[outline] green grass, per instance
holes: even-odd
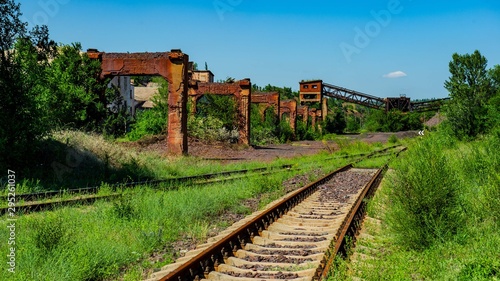
[[[332,277],[328,280],[351,280],[355,277],[365,280],[500,280],[500,259],[498,255],[500,244],[500,170],[499,138],[486,136],[474,142],[458,142],[439,132],[422,139],[412,141],[409,151],[405,153],[391,166],[394,170],[383,182],[382,187],[370,203],[368,210],[368,216],[382,220],[381,229],[367,227],[368,233],[375,236],[375,240],[371,241],[360,239],[359,244],[372,249],[370,255],[373,259],[358,260],[353,265],[341,261],[337,267],[336,277]]]
[[[280,173],[263,176],[253,176],[229,182],[192,187],[183,184],[174,190],[168,190],[168,186],[155,187],[143,186],[125,190],[121,198],[114,201],[100,201],[90,206],[64,207],[53,211],[20,216],[16,223],[16,273],[12,274],[4,270],[0,273],[0,280],[112,280],[119,278],[126,280],[142,279],[145,270],[161,267],[172,262],[178,253],[173,244],[180,240],[204,241],[212,229],[228,227],[228,222],[219,218],[225,212],[249,214],[250,209],[243,205],[246,199],[258,198],[260,208],[285,194],[282,182],[298,174],[309,175],[308,181],[316,180],[316,170],[326,173],[349,163],[350,159],[334,159],[340,155],[346,155],[342,150],[334,153],[322,152],[316,155],[276,160],[265,165],[272,166],[294,163],[294,169]],[[149,173],[152,178],[163,178],[249,168],[262,167],[260,162],[223,165],[190,157],[180,158],[163,158],[153,154],[138,153],[133,149],[124,149],[97,136],[91,136],[75,132],[63,132],[59,141],[89,156],[81,161],[81,171],[76,169],[71,173],[78,173],[79,180],[93,171],[87,164],[102,163],[102,159],[107,159],[109,171],[113,168],[117,175],[137,168],[136,174]],[[380,143],[374,146],[355,143],[343,147],[351,153],[365,153],[380,149]],[[18,184],[18,193],[32,191],[31,182],[25,181]],[[8,237],[7,221],[0,221],[0,237]],[[102,183],[103,188],[99,194],[108,194],[112,191],[106,183]],[[7,253],[9,244],[0,242],[0,253]],[[7,255],[1,255],[0,263],[6,265]]]

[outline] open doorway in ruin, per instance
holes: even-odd
[[[238,142],[239,137],[238,126],[238,105],[235,97],[231,95],[217,95],[208,93],[197,97],[196,103],[192,100],[188,101],[188,109],[195,108],[195,111],[191,110],[192,114],[191,113],[188,119],[188,134],[191,136],[212,141],[220,141],[234,143]]]
[[[237,140],[239,144],[250,145],[250,113],[251,91],[251,84],[249,79],[244,79],[244,80],[227,83],[215,83],[195,81],[190,81],[189,88],[190,111],[192,115],[196,115],[197,112],[203,115],[204,102],[210,102],[211,99],[212,103],[216,100],[229,102],[229,101],[233,100],[235,104],[236,112],[235,114],[227,108],[220,108],[221,111],[225,110],[225,113],[221,112],[218,114],[223,115],[234,116],[236,127],[238,131]],[[222,96],[230,97],[228,98],[210,98],[213,95]],[[199,111],[198,106],[202,107],[201,111]],[[201,101],[201,105],[197,103]],[[230,125],[231,122],[226,122]]]
[[[187,131],[187,100],[188,78],[188,67],[189,57],[180,50],[172,50],[171,52],[155,53],[105,53],[92,49],[87,51],[89,58],[101,61],[101,79],[111,78],[117,76],[162,76],[168,83],[169,90],[168,99],[168,119],[167,150],[169,154],[176,155],[188,154]]]

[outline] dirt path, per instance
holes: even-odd
[[[224,162],[245,161],[257,161],[268,162],[280,158],[291,158],[304,155],[312,155],[324,150],[331,151],[338,149],[336,143],[332,141],[301,141],[284,144],[277,144],[273,145],[244,147],[236,145],[226,144],[222,143],[208,144],[194,140],[190,140],[188,145],[189,149],[189,155],[210,160],[220,160]],[[396,135],[399,139],[417,136],[417,131],[407,131],[409,132],[387,133],[371,133],[355,135],[342,135],[341,138],[364,141],[370,143],[378,142],[385,143],[391,135]],[[141,151],[151,151],[164,156],[167,152],[164,137],[156,137],[149,140],[132,144],[137,147]]]

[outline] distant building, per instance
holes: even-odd
[[[108,88],[114,88],[118,90],[120,94],[123,105],[126,109],[129,114],[133,115],[135,114],[134,105],[134,88],[131,83],[131,78],[128,76],[116,76],[108,83]],[[119,99],[112,104],[108,107],[115,108],[120,101]]]
[[[134,90],[135,102],[135,106],[136,110],[146,109],[150,109],[154,107],[154,104],[152,100],[153,96],[157,94],[159,90],[159,86],[157,84],[153,83],[149,83],[147,87],[135,87]]]
[[[190,80],[195,81],[211,83],[215,82],[214,81],[214,74],[209,70],[193,70],[191,71],[190,72]]]

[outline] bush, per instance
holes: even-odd
[[[396,135],[392,134],[388,139],[388,143],[393,144],[397,143],[399,141]]]
[[[148,135],[156,135],[166,133],[167,124],[166,123],[165,114],[162,113],[156,110],[144,110],[136,113],[136,121],[132,126],[132,130],[127,134],[127,138],[132,141],[138,140]]]
[[[439,243],[451,239],[461,226],[461,221],[458,189],[460,185],[455,174],[456,170],[451,164],[443,151],[445,147],[439,146],[440,142],[431,137],[419,143],[404,156],[397,167],[396,175],[391,180],[389,184],[390,190],[391,206],[388,217],[389,225],[393,229],[402,245],[411,249],[422,249],[432,245],[435,241]]]
[[[203,117],[195,117],[191,116],[188,120],[188,132],[190,136],[201,140],[212,141],[224,141],[234,143],[238,142],[239,134],[236,129],[229,130],[225,128],[222,121],[216,118],[209,116],[205,118]]]

